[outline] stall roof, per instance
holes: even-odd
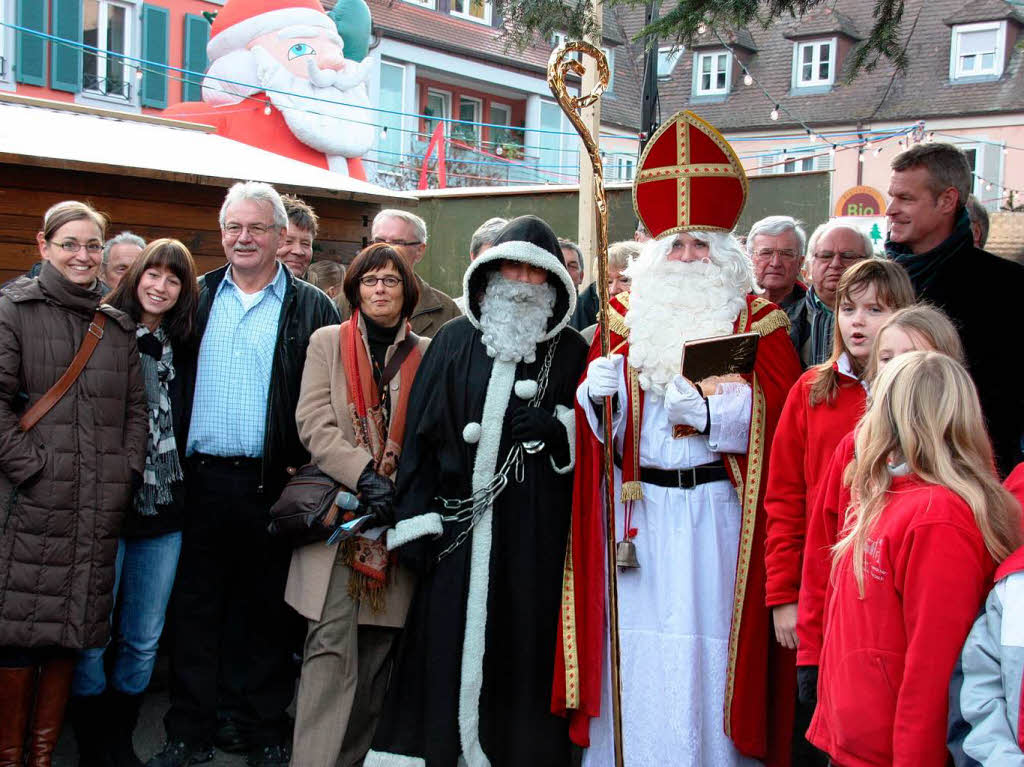
[[[332,172],[214,134],[211,127],[146,115],[130,114],[0,93],[0,162],[116,174],[213,186],[228,186],[238,180],[258,180],[273,184],[283,190],[358,202],[415,204],[415,197]]]

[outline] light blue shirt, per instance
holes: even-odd
[[[220,456],[262,457],[270,381],[280,316],[287,286],[285,268],[278,262],[278,272],[273,281],[256,294],[246,295],[235,284],[229,267],[213,298],[210,314],[200,347],[192,413],[186,454],[201,453]]]

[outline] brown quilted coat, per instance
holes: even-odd
[[[26,434],[17,427],[19,413],[36,402],[66,370],[83,339],[101,295],[73,284],[47,263],[37,279],[23,277],[5,287],[0,298],[0,646],[85,648],[102,646],[108,638],[118,534],[130,501],[133,471],[142,473],[148,436],[148,419],[133,322],[126,314],[105,305],[106,330],[87,366],[68,393]]]

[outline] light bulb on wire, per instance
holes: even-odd
[[[752,75],[748,72],[746,72],[743,79],[744,85],[749,86],[753,84],[753,79]]]
[[[779,118],[779,106],[777,103],[770,113],[770,119],[773,121],[777,121]]]
[[[387,126],[383,126],[381,131],[380,136],[382,140],[386,140],[388,135],[388,128]]]
[[[707,27],[704,22],[700,22],[697,26],[696,30],[698,35],[703,35],[707,32]]]
[[[271,106],[269,102],[267,102],[263,111],[266,116],[271,116],[272,112]]]
[[[834,144],[830,146],[829,153],[830,158],[834,158],[836,154],[837,148],[838,147]]]
[[[882,151],[883,146],[879,146],[874,150],[874,154],[876,157],[880,155]]]
[[[864,151],[865,150],[861,149],[858,152],[858,162],[863,163],[864,163],[865,159],[864,155]]]

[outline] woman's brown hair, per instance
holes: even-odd
[[[879,346],[883,335],[889,328],[899,328],[909,335],[917,336],[929,345],[930,349],[946,355],[963,365],[966,365],[962,344],[958,332],[946,314],[940,309],[925,303],[905,307],[893,314],[879,329],[874,341],[871,356],[863,378],[870,385],[878,375],[879,359]]]
[[[354,314],[359,309],[361,301],[360,292],[360,280],[369,272],[381,269],[391,264],[399,274],[402,280],[403,296],[401,319],[406,320],[411,316],[419,300],[420,294],[418,282],[412,269],[405,261],[396,249],[386,243],[375,243],[362,250],[355,258],[346,270],[343,288],[344,294]]]
[[[839,308],[844,301],[851,301],[853,297],[874,284],[878,301],[894,311],[913,304],[915,297],[914,289],[904,268],[893,261],[872,258],[858,262],[845,271],[839,281],[835,296],[835,314],[838,315]],[[835,368],[840,358],[847,350],[841,334],[840,325],[836,316],[834,324],[832,353],[829,359],[816,367],[817,373],[811,387],[809,397],[810,405],[814,407],[824,402],[829,403],[834,401],[840,387],[840,375]],[[855,360],[850,356],[851,365],[858,376],[863,374]]]
[[[80,220],[90,220],[100,229],[100,240],[104,239],[107,223],[107,219],[105,215],[95,210],[91,205],[78,201],[71,200],[58,203],[50,207],[44,215],[42,234],[45,241],[50,241],[59,229],[67,223]]]
[[[176,343],[186,342],[191,339],[195,329],[195,317],[199,293],[194,259],[186,246],[176,239],[164,238],[153,241],[143,250],[115,289],[105,298],[105,302],[129,315],[137,323],[141,322],[143,310],[138,298],[138,287],[145,270],[156,267],[166,267],[182,284],[177,302],[167,312],[160,323],[169,338]]]

